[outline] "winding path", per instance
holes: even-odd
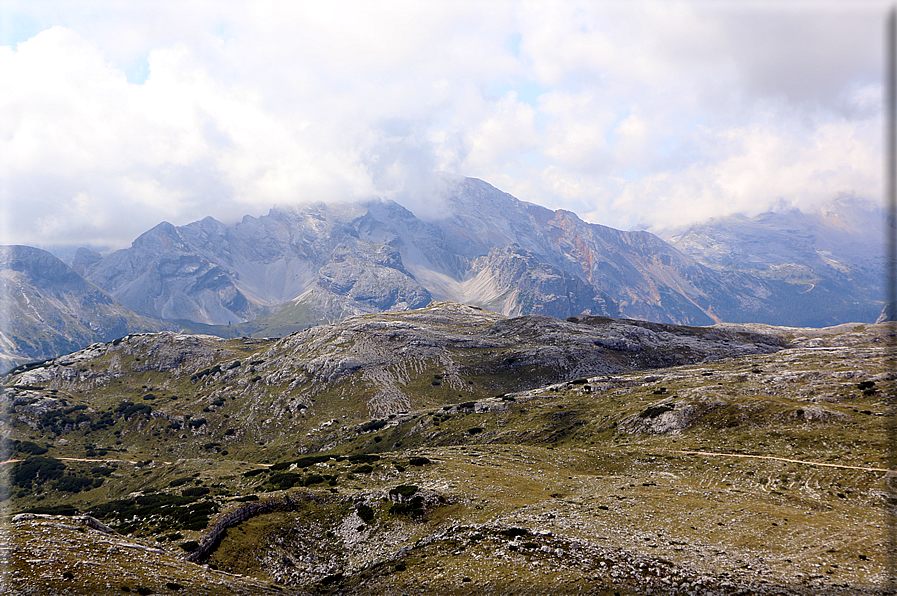
[[[664,448],[648,449],[666,452],[694,455],[745,458],[762,459],[809,465],[878,472],[884,472],[897,475],[897,470],[883,468],[856,466],[792,459],[770,456],[730,453],[666,449]]]

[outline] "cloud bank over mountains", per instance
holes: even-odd
[[[188,2],[72,3],[3,1],[4,24],[0,33],[0,185],[6,242],[37,245],[68,244],[120,247],[162,219],[179,225],[211,214],[224,221],[265,213],[272,205],[381,197],[396,200],[423,217],[440,210],[432,172],[446,171],[480,178],[524,200],[573,211],[590,221],[618,227],[671,226],[736,212],[753,215],[776,206],[813,207],[841,195],[877,199],[881,193],[883,3],[791,3],[785,8],[760,3],[672,2],[590,2],[388,3]]]

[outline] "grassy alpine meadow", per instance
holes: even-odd
[[[369,328],[306,329],[281,340],[159,334],[131,336],[52,361],[22,366],[4,378],[4,494],[6,560],[3,582],[15,593],[572,594],[880,594],[887,573],[886,528],[895,503],[888,482],[888,397],[894,389],[885,324],[810,330],[758,326],[648,330],[611,322],[561,322],[531,339],[485,311],[470,321],[431,311],[438,324],[422,326],[423,309],[412,326],[400,312],[359,318],[377,329],[375,346]],[[648,359],[649,332],[671,334]],[[614,349],[597,346],[593,337],[623,337]]]

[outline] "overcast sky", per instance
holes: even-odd
[[[122,247],[163,219],[179,225],[210,215],[227,223],[279,204],[387,197],[425,216],[434,199],[428,192],[430,173],[441,170],[482,179],[523,200],[574,211],[585,220],[621,228],[678,225],[715,215],[796,206],[806,209],[842,195],[880,200],[882,193],[882,77],[885,1],[801,2],[599,2],[406,1],[402,2],[132,0],[128,2],[0,0],[0,181],[4,243]]]

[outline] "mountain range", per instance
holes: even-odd
[[[758,216],[719,218],[681,230],[623,231],[583,221],[573,213],[524,202],[478,179],[440,175],[433,197],[439,204],[436,215],[421,218],[396,202],[314,203],[272,209],[267,215],[226,225],[210,217],[180,227],[163,222],[138,237],[129,248],[103,254],[80,248],[69,267],[45,251],[26,247],[7,247],[2,265],[5,308],[10,317],[1,337],[6,367],[29,360],[53,357],[89,343],[134,332],[173,329],[224,336],[277,336],[351,315],[420,308],[437,299],[476,305],[508,316],[543,314],[563,318],[579,315],[602,315],[690,325],[736,322],[818,327],[851,321],[872,323],[883,310],[882,210],[875,205],[839,200],[812,214],[794,210]]]

